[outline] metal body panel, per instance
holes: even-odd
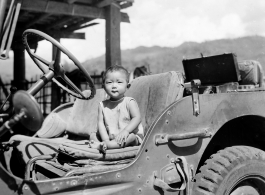
[[[24,181],[22,189],[23,194],[48,194],[52,193],[57,194],[162,194],[192,194],[191,190],[192,186],[190,182],[195,173],[200,160],[207,146],[214,135],[225,123],[240,116],[253,115],[264,117],[265,103],[264,105],[265,94],[264,90],[257,92],[249,92],[214,94],[210,94],[200,95],[200,107],[201,113],[197,116],[193,115],[192,102],[191,96],[186,97],[172,104],[154,121],[146,135],[144,141],[138,154],[134,161],[130,164],[122,169],[103,173],[78,177],[60,178],[43,181],[39,181],[35,183],[30,181]],[[185,157],[187,161],[189,170],[188,177],[189,184],[185,192],[163,192],[162,190],[153,186],[155,172],[159,173],[160,170],[167,165],[178,156]],[[168,143],[156,145],[155,141],[157,134],[169,134],[169,135],[201,131],[206,130],[212,134],[212,137],[193,138],[184,140],[170,141]],[[17,183],[23,183],[18,178]],[[6,178],[1,177],[2,180],[7,181]],[[9,173],[8,178],[12,178]]]

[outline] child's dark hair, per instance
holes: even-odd
[[[129,72],[124,67],[117,65],[113,65],[115,66],[111,66],[107,68],[103,75],[103,83],[104,85],[107,73],[112,72],[118,71],[123,72],[126,76],[126,80],[128,84],[129,82]]]

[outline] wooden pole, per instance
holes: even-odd
[[[110,66],[117,65],[121,65],[121,60],[120,41],[120,27],[121,17],[120,8],[118,4],[112,3],[112,4],[108,6],[107,5],[105,9],[106,19],[106,69]]]
[[[25,82],[26,84],[25,75],[25,51],[23,46],[22,45],[20,46],[16,46],[13,48],[14,56],[14,65],[13,74],[14,76],[12,84],[13,86],[17,87],[17,89],[25,90]]]
[[[51,102],[51,110],[52,110],[59,106],[61,102],[61,98],[60,87],[58,87],[56,83],[52,82],[52,90],[51,95],[52,93]],[[52,60],[55,60],[56,56],[56,51],[57,52],[61,51],[59,50],[54,46],[53,45],[52,54]],[[59,42],[60,42],[60,38],[54,38]],[[60,55],[58,56],[57,57],[61,58],[60,57],[62,56]],[[60,60],[56,61],[59,63],[60,63]],[[59,53],[61,54],[61,52]]]

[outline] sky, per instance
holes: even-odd
[[[121,23],[121,50],[129,49],[141,46],[152,46],[156,45],[170,47],[175,47],[186,41],[202,42],[212,40],[226,38],[234,38],[251,35],[260,35],[265,36],[265,0],[221,0],[190,0],[186,1],[182,0],[167,0],[163,1],[159,0],[135,0],[133,6],[121,11],[128,13],[130,19],[130,23]],[[86,33],[86,40],[76,40],[62,39],[61,43],[77,57],[81,62],[93,58],[97,57],[105,53],[105,24],[104,20],[94,20],[100,24],[78,31]],[[39,50],[45,52],[47,45],[40,43]]]
[[[133,6],[123,10],[129,15],[131,23],[121,23],[121,50],[128,49],[140,46],[152,46],[156,45],[161,46],[174,47],[179,45],[186,41],[191,41],[200,42],[225,38],[234,38],[251,35],[260,35],[265,36],[265,1],[263,0],[203,0],[190,0],[186,1],[182,0],[135,0]],[[101,55],[105,53],[105,25],[104,20],[98,20],[99,24],[81,31],[86,32],[86,40],[62,40],[62,43],[81,61]]]
[[[135,48],[139,46],[149,46],[175,47],[187,41],[203,42],[206,41],[227,38],[235,38],[252,35],[258,35],[265,36],[265,0],[186,0],[135,0],[133,6],[121,11],[128,13],[130,19],[130,23],[121,23],[121,48],[122,50]],[[105,54],[105,24],[104,20],[95,20],[91,22],[97,22],[100,24],[78,31],[86,33],[86,40],[68,39],[61,39],[61,43],[71,52],[75,55],[80,62]],[[40,41],[37,53],[51,59],[51,46]],[[67,59],[64,55],[63,61]]]

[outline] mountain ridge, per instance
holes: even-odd
[[[130,71],[132,71],[135,67],[144,65],[148,65],[152,73],[159,73],[168,71],[175,70],[183,71],[182,64],[182,59],[185,58],[189,59],[201,57],[201,53],[204,56],[208,56],[217,55],[225,53],[235,53],[237,57],[238,61],[247,60],[256,60],[260,62],[265,70],[265,37],[256,35],[252,36],[243,37],[232,39],[222,39],[210,41],[207,41],[200,43],[189,41],[191,42],[185,42],[180,45],[176,47],[169,47],[151,46],[153,47],[140,46],[133,49],[127,49],[121,51],[122,61],[122,65]],[[100,74],[105,68],[105,55],[102,55],[96,58],[87,60],[82,63],[87,70],[91,73]]]
[[[250,36],[231,39],[222,39],[210,41],[206,41],[199,43],[190,41],[182,43],[181,45],[174,47],[169,47],[153,46],[149,47],[145,46],[141,46],[131,49],[122,50],[121,53],[122,61],[122,65],[130,71],[133,71],[135,67],[143,66],[148,66],[152,74],[175,70],[178,71],[183,71],[182,62],[183,58],[188,59],[201,57],[201,53],[205,56],[219,55],[225,53],[236,53],[238,61],[247,60],[256,60],[260,62],[265,72],[265,37],[255,35],[257,36]],[[82,63],[84,67],[91,75],[96,74],[100,74],[105,68],[105,55],[100,55],[102,56],[87,60]],[[1,71],[1,78],[6,82],[10,81],[13,76],[13,72],[12,59],[7,62],[0,61]],[[26,78],[32,78],[42,73],[33,62],[29,62],[26,66]]]

